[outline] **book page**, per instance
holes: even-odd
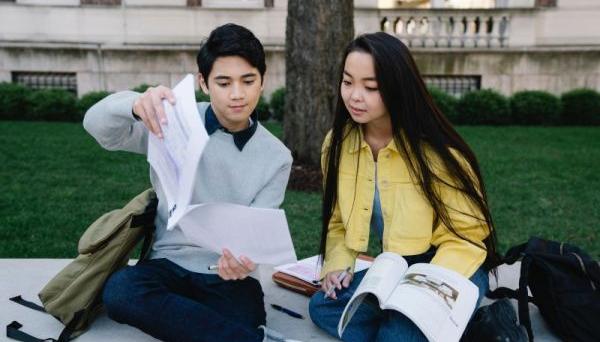
[[[462,334],[475,308],[479,293],[478,287],[465,277],[451,270],[432,264],[413,264],[409,267],[400,283],[394,290],[382,308],[391,309],[401,312],[413,321],[421,330],[431,342],[443,341],[459,341]]]
[[[389,252],[385,252],[377,256],[362,280],[356,291],[345,308],[338,325],[338,334],[341,337],[347,325],[358,308],[368,294],[372,294],[376,296],[381,305],[386,302],[388,298],[402,279],[404,273],[407,269],[408,265],[404,258],[396,253]]]
[[[209,249],[221,255],[223,248],[229,249],[236,258],[243,255],[249,258],[254,262],[258,264],[278,265],[297,261],[295,252],[284,211],[279,209],[254,208],[235,204],[223,203],[209,203],[198,205],[192,205],[179,222],[179,226],[184,234],[192,243]]]
[[[321,265],[319,263],[319,255],[315,255],[301,260],[296,263],[291,263],[278,266],[274,268],[277,271],[290,275],[307,282],[316,285],[320,284]],[[356,259],[355,265],[353,273],[359,272],[369,268],[373,262],[360,259]]]

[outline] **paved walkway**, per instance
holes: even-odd
[[[37,294],[48,280],[71,260],[65,259],[0,259],[0,323],[2,327],[1,341],[7,340],[3,327],[15,320],[23,324],[23,330],[39,338],[57,337],[63,326],[55,319],[49,315],[32,310],[12,302],[7,299],[16,295],[22,295],[25,299],[38,302]],[[267,325],[272,328],[285,333],[287,337],[307,342],[312,341],[334,341],[337,340],[327,336],[312,324],[307,313],[308,298],[281,288],[275,285],[271,280],[271,269],[261,269],[258,274],[262,284],[267,306]],[[104,315],[95,321],[91,329],[76,340],[78,342],[105,341],[156,341],[135,328],[113,322]],[[561,341],[548,333],[548,328],[538,312],[536,307],[530,304],[532,319],[536,341]],[[499,284],[514,288],[518,285],[518,265],[502,268],[499,275]],[[292,318],[270,308],[271,303],[279,304],[303,314],[306,318],[302,320]],[[482,305],[489,304],[489,300],[485,299]],[[492,288],[496,284],[492,279]]]

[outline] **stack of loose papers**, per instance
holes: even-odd
[[[200,158],[209,138],[197,108],[194,90],[194,79],[191,73],[172,89],[176,100],[174,107],[167,100],[163,101],[168,124],[162,126],[163,140],[150,133],[148,141],[148,161],[157,175],[166,198],[169,214],[167,225],[168,231],[178,226],[192,243],[220,254],[224,248],[229,249],[235,257],[246,256],[256,263],[275,265],[297,261],[284,211],[277,209],[262,209],[225,203],[208,203],[192,205],[191,200],[193,191],[203,191],[195,186]],[[264,240],[265,235],[269,237],[268,241]]]

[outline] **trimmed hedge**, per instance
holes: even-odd
[[[195,91],[196,102],[210,102],[210,96],[206,94],[201,90],[196,90],[198,91]]]
[[[255,110],[257,111],[258,119],[260,121],[267,121],[270,117],[271,116],[269,103],[267,101],[264,96],[260,96],[258,103]]]
[[[458,123],[472,125],[483,125],[487,124],[494,125],[510,124],[510,110],[509,103],[506,97],[495,91],[490,89],[486,89],[467,93],[458,101],[459,118]]]
[[[560,116],[560,101],[558,97],[544,91],[521,91],[516,93],[511,97],[510,102],[511,112],[513,123],[525,125],[550,125],[558,123]]]
[[[28,119],[29,107],[29,96],[32,91],[31,89],[15,83],[2,82],[0,85],[0,120]]]
[[[90,108],[95,104],[106,97],[112,93],[105,91],[94,91],[84,94],[77,102],[77,106],[79,117],[78,119],[81,120],[89,108]]]
[[[446,117],[448,120],[454,124],[459,124],[459,114],[457,110],[458,99],[453,96],[446,93],[438,88],[433,87],[429,87],[428,90],[435,104]]]
[[[148,88],[153,87],[157,86],[156,85],[146,84],[147,83],[143,83],[139,85],[131,89],[131,90],[136,92],[141,93],[145,92]]]
[[[600,93],[594,90],[580,88],[564,93],[561,97],[562,106],[561,119],[562,123],[574,125],[600,125]]]
[[[285,96],[286,88],[282,87],[277,89],[272,93],[270,103],[274,119],[279,120],[277,121],[282,121],[284,117],[285,103]]]
[[[76,102],[78,101],[73,94],[63,89],[43,89],[32,92],[28,98],[30,103],[31,109],[30,113],[33,120],[50,121],[75,121],[79,119]]]
[[[600,125],[600,93],[591,89],[576,89],[565,93],[559,98],[547,92],[541,91],[521,91],[514,94],[509,100],[494,90],[483,90],[471,92],[458,99],[436,88],[428,88],[434,102],[447,118],[454,124],[479,125],[500,125],[505,124],[538,125],[566,124],[579,125]],[[35,90],[13,83],[1,82],[0,87],[0,120],[81,121],[86,111],[97,102],[111,93],[104,91],[89,92],[78,99],[72,94],[62,89],[49,89]],[[272,117],[277,120],[283,120],[285,107],[285,86],[272,92],[270,104],[262,95],[256,107],[259,120],[265,121]],[[210,102],[210,97],[199,90],[195,92],[197,102]],[[144,84],[133,89],[137,91],[145,91],[150,85]]]

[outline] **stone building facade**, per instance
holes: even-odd
[[[249,27],[264,43],[267,54],[266,96],[285,84],[285,29],[287,10],[287,0],[0,0],[0,81],[13,81],[37,87],[53,86],[66,88],[80,95],[96,90],[114,91],[131,88],[142,83],[172,85],[186,73],[196,71],[195,55],[201,42],[214,27],[231,21]],[[355,0],[355,30],[357,34],[382,30],[396,35],[410,46],[422,72],[428,82],[457,95],[472,89],[493,88],[506,94],[525,89],[542,89],[557,94],[578,87],[600,89],[600,13],[600,0]]]

